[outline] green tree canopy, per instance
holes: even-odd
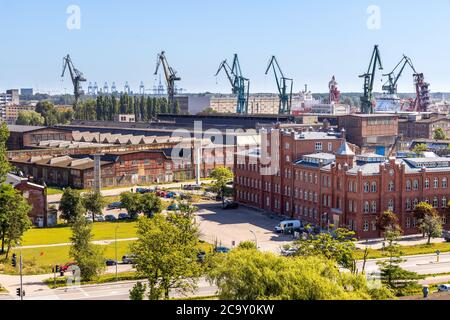
[[[82,198],[83,204],[87,213],[91,214],[92,216],[93,221],[95,221],[95,216],[98,215],[103,215],[103,210],[106,204],[106,203],[103,197],[100,192],[92,191],[83,195]]]
[[[146,193],[140,197],[141,209],[141,210],[146,216],[150,217],[161,212],[163,209],[163,207],[161,199],[154,193]]]
[[[378,222],[378,226],[382,231],[386,232],[395,231],[402,232],[401,228],[399,224],[399,220],[397,216],[394,212],[393,212],[389,210],[383,212]]]
[[[223,167],[220,167],[213,169],[210,175],[211,178],[215,180],[212,186],[214,191],[224,200],[226,188],[229,181],[233,179],[233,173],[229,168]]]
[[[433,139],[438,140],[446,140],[447,138],[445,131],[441,128],[440,127],[435,130],[433,135]]]
[[[42,126],[45,124],[45,120],[43,116],[40,114],[34,111],[19,111],[18,117],[15,124],[20,125],[38,126]]]
[[[83,203],[83,199],[81,195],[80,191],[69,188],[64,190],[64,191],[60,201],[59,209],[61,212],[60,218],[70,223],[74,222],[76,217],[84,215],[86,211]]]
[[[7,126],[5,122],[3,122],[0,126],[0,183],[2,183],[6,180],[7,174],[11,171],[12,167],[9,162],[7,156],[7,142],[10,134]]]

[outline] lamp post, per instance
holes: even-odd
[[[249,231],[254,235],[255,239],[256,248],[258,249],[258,243],[256,233],[252,230]]]
[[[115,260],[116,282],[118,282],[118,261],[117,244],[117,231],[119,227],[117,225],[115,228]]]

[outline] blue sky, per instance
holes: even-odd
[[[357,77],[366,70],[374,44],[379,44],[385,71],[389,73],[404,53],[412,58],[417,70],[424,73],[432,91],[450,91],[450,2],[445,0],[421,1],[401,0],[387,1],[344,0],[340,1],[324,0],[313,1],[293,0],[280,1],[254,0],[186,0],[156,1],[152,0],[104,1],[80,0],[64,1],[0,0],[1,15],[0,24],[0,91],[10,88],[33,87],[45,91],[72,91],[69,78],[60,79],[62,57],[69,52],[75,64],[89,80],[100,84],[115,81],[121,89],[126,80],[136,90],[142,80],[149,89],[155,82],[154,71],[157,52],[165,50],[169,61],[183,79],[180,86],[191,92],[229,92],[230,88],[223,75],[216,79],[214,75],[221,60],[232,57],[235,52],[239,54],[244,75],[251,78],[251,92],[272,92],[276,90],[273,76],[264,74],[270,55],[276,55],[286,76],[295,78],[295,91],[301,90],[306,82],[314,92],[325,92],[330,78],[335,75],[342,91],[361,91],[362,81]],[[69,16],[66,12],[68,5],[78,5],[81,10],[81,30],[68,30],[65,23]],[[370,15],[366,12],[369,5],[378,5],[381,11],[381,29],[371,30],[366,26]],[[412,92],[412,74],[407,70],[399,85],[400,91]],[[381,79],[377,79],[376,89],[381,90]]]

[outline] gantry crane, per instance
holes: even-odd
[[[250,80],[244,77],[243,77],[237,53],[234,56],[232,67],[229,66],[229,65],[226,59],[221,63],[217,72],[215,76],[219,74],[221,70],[224,70],[231,85],[233,94],[237,94],[237,108],[236,112],[239,114],[247,114],[248,112],[249,89],[250,85]]]
[[[78,105],[78,101],[81,95],[81,82],[86,82],[87,80],[86,79],[81,72],[74,67],[72,60],[71,61],[70,55],[67,55],[67,56],[63,58],[63,69],[61,77],[64,77],[66,69],[68,68],[70,73],[71,78],[74,88],[75,103],[76,107]]]
[[[177,76],[177,72],[169,65],[165,56],[165,51],[162,51],[157,57],[157,62],[155,74],[153,75],[157,75],[160,65],[162,64],[164,71],[165,78],[167,83],[168,101],[171,112],[175,112],[175,82],[181,80],[181,78]]]
[[[364,78],[364,94],[361,98],[361,113],[366,114],[374,114],[374,104],[375,104],[373,96],[373,89],[374,81],[376,73],[377,65],[379,68],[379,70],[383,70],[380,54],[378,47],[378,45],[375,45],[372,55],[368,70],[365,74],[361,75],[360,78]]]
[[[390,73],[382,75],[388,77],[388,81],[384,84],[382,88],[386,93],[394,95],[397,94],[397,85],[398,81],[404,70],[407,65],[409,65],[415,74],[417,73],[410,58],[405,55],[403,55],[403,57],[400,61]],[[397,75],[395,75],[396,70],[401,66],[401,67]]]
[[[287,78],[284,75],[275,56],[272,56],[270,60],[265,74],[267,75],[272,67],[273,69],[278,90],[279,94],[279,114],[290,114],[291,112],[292,101],[293,83],[293,79]]]

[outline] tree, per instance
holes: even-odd
[[[235,249],[226,255],[220,254],[213,257],[208,274],[208,278],[211,282],[216,284],[219,290],[219,299],[226,300],[340,300],[371,299],[372,294],[363,275],[354,275],[350,273],[340,272],[333,261],[317,256],[285,258],[271,253],[261,252],[256,250],[240,249]],[[385,294],[387,299],[393,295]]]
[[[417,154],[420,155],[429,150],[428,149],[428,148],[426,144],[422,143],[423,144],[418,144],[414,147],[412,151]]]
[[[64,191],[60,201],[59,209],[61,212],[60,218],[64,220],[69,223],[73,223],[78,216],[83,216],[86,210],[83,204],[83,200],[80,191],[69,188],[64,190]]]
[[[121,193],[120,198],[122,205],[127,211],[133,220],[134,219],[143,211],[142,200],[142,196],[140,193],[124,192],[125,193]]]
[[[216,193],[222,198],[223,204],[225,200],[225,193],[227,185],[228,182],[233,179],[233,175],[232,171],[228,168],[224,167],[218,167],[211,171],[210,177],[214,179],[215,181],[213,184],[213,188]]]
[[[355,260],[353,255],[356,248],[355,243],[356,239],[354,237],[356,233],[343,228],[334,230],[334,234],[326,233],[322,233],[316,236],[309,235],[305,240],[300,240],[296,241],[294,246],[297,250],[294,255],[303,257],[314,256],[322,256],[330,260],[332,260],[342,267],[356,272],[355,267]]]
[[[415,206],[413,213],[418,222],[419,228],[422,232],[424,238],[427,234],[429,235],[435,233],[432,231],[440,231],[438,230],[432,230],[436,227],[433,226],[436,221],[432,221],[435,219],[430,219],[428,218],[426,223],[424,225],[424,222],[427,216],[431,217],[438,216],[438,212],[436,210],[431,204],[425,202],[421,202]],[[429,243],[431,241],[430,237],[429,239]],[[441,227],[441,232],[442,230],[442,225]],[[428,231],[429,233],[426,232]]]
[[[442,235],[443,230],[442,225],[442,219],[437,212],[429,214],[426,214],[424,218],[419,221],[419,229],[426,235],[428,239],[427,244],[431,244],[431,238],[435,238],[443,236]]]
[[[31,211],[31,207],[23,196],[9,184],[2,184],[0,187],[0,236],[2,244],[1,247],[1,253],[5,252],[5,244],[7,248],[6,253],[6,260],[8,257],[11,247],[18,244],[26,230],[28,230],[31,226],[31,222],[27,214]]]
[[[393,231],[397,231],[401,233],[401,228],[399,224],[399,220],[396,214],[389,210],[388,211],[384,211],[380,218],[378,222],[378,227],[385,233],[385,237],[387,232]]]
[[[447,138],[446,134],[444,130],[442,128],[438,127],[434,132],[433,137],[433,139],[438,140],[446,140]]]
[[[137,282],[130,291],[130,300],[135,301],[139,301],[144,300],[145,294],[147,287],[146,285],[141,283],[142,282]]]
[[[389,289],[396,293],[396,295],[402,295],[417,286],[417,280],[422,278],[417,273],[408,271],[401,268],[400,264],[406,260],[402,259],[401,256],[400,246],[395,242],[399,236],[399,232],[390,232],[387,237],[388,241],[388,245],[385,249],[390,259],[378,262],[377,263],[380,268],[382,283]]]
[[[257,250],[256,243],[252,241],[246,241],[239,243],[238,248],[240,249],[253,250]]]
[[[143,195],[142,195],[140,200],[141,204],[141,210],[146,216],[151,217],[159,213],[163,210],[163,207],[161,199],[154,193],[147,193]]]
[[[93,191],[88,193],[87,193],[82,196],[82,199],[84,207],[87,212],[88,213],[92,215],[92,218],[94,222],[95,220],[95,216],[98,215],[103,215],[103,208],[105,207],[106,203],[103,197],[100,192]]]
[[[16,124],[19,125],[39,126],[43,126],[45,122],[44,116],[43,118],[41,114],[40,114],[34,111],[19,111],[17,121],[16,119]]]
[[[138,274],[145,277],[148,283],[148,296],[150,300],[169,299],[169,293],[171,289],[175,289],[179,292],[183,294],[193,291],[196,287],[196,283],[201,271],[200,265],[196,263],[197,259],[196,255],[198,242],[199,233],[194,218],[184,215],[168,214],[166,218],[163,214],[156,214],[152,219],[145,217],[139,218],[137,229],[138,240],[132,246],[131,252],[136,256],[136,267]]]
[[[3,122],[0,127],[0,183],[2,183],[6,180],[7,174],[11,171],[12,167],[9,162],[7,156],[7,142],[10,134],[7,126],[5,122]]]
[[[79,215],[76,217],[72,226],[72,235],[71,239],[72,245],[70,248],[70,255],[76,264],[80,269],[82,280],[88,281],[98,277],[105,268],[103,253],[99,246],[92,244],[92,225],[88,223],[86,217]]]

